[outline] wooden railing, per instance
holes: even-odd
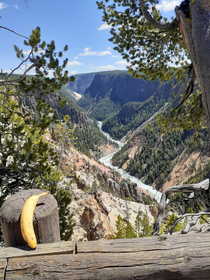
[[[76,243],[70,242],[63,242],[43,244],[38,244],[37,248],[33,250],[28,247],[11,247],[0,249],[0,279],[30,280],[37,279],[66,280],[73,279],[77,280],[82,279],[93,279],[104,280],[117,279],[121,280],[134,279],[166,280],[171,279],[191,279],[210,279],[210,234],[193,234],[183,235],[159,236],[134,239],[124,239],[104,240]]]

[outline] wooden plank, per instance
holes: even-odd
[[[15,247],[8,247],[1,249],[0,250],[0,259],[22,257],[31,256],[51,255],[62,254],[71,254],[75,253],[75,247],[72,241],[71,241],[66,242],[49,243],[43,244],[38,244],[36,249],[34,250],[32,249],[27,246]]]
[[[25,280],[33,279],[35,276],[39,279],[72,279],[76,280],[81,279],[96,279],[100,280],[121,279],[125,280],[130,279],[175,279],[180,280],[195,279],[199,280],[204,279],[209,279],[210,272],[209,265],[209,250],[196,252],[196,253],[190,249],[188,251],[184,250],[177,252],[170,251],[166,252],[162,251],[158,252],[156,251],[146,253],[123,253],[113,254],[115,253],[105,254],[93,253],[87,254],[49,256],[39,257],[21,258],[9,259],[7,268],[6,279]]]
[[[0,280],[4,280],[5,278],[5,272],[7,265],[7,260],[5,259],[0,259]]]
[[[77,244],[78,250],[78,254],[63,254],[49,255],[15,258],[10,258],[7,265],[6,280],[53,279],[75,280],[90,279],[104,280],[117,279],[121,280],[134,279],[167,280],[171,279],[182,280],[197,280],[210,279],[210,233],[206,234],[191,234],[184,236],[167,236],[166,239],[161,237],[142,238],[138,239],[95,241]]]
[[[186,243],[194,248],[199,248],[206,247],[207,244],[210,243],[210,234],[199,234],[193,233],[195,234],[181,235],[177,235],[155,236],[142,238],[126,239],[101,240],[89,242],[85,242],[77,243],[77,254],[83,253],[87,254],[88,253],[108,253],[115,252],[113,253],[134,252],[141,252],[157,250],[165,250],[163,249],[172,250],[182,248],[182,246],[186,246]]]

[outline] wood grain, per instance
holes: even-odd
[[[142,238],[136,239],[110,240],[102,240],[79,243],[77,245],[77,253],[73,254],[65,250],[65,243],[70,248],[73,244],[66,242],[62,242],[54,244],[55,248],[50,252],[50,244],[42,244],[34,251],[37,255],[33,253],[29,256],[27,252],[21,253],[20,255],[16,254],[14,256],[6,254],[7,248],[0,255],[2,259],[7,258],[6,279],[24,280],[35,279],[76,279],[93,279],[104,280],[117,279],[121,280],[134,279],[143,279],[166,280],[170,279],[185,280],[198,279],[196,280],[206,279],[210,279],[210,233],[206,234],[198,234],[178,235]]]
[[[61,242],[53,243],[42,244],[38,244],[36,249],[34,250],[28,247],[29,246],[13,247],[9,247],[1,249],[0,250],[0,260],[3,259],[8,258],[6,259],[12,258],[29,257],[36,256],[63,254],[74,254],[75,252],[74,245],[72,241],[63,242],[65,241]]]
[[[7,261],[6,258],[2,258],[1,260],[0,258],[0,280],[4,280],[6,278],[4,278],[7,265]]]
[[[25,245],[26,244],[22,236],[20,228],[20,217],[22,210],[24,204],[29,197],[33,195],[37,195],[46,191],[44,190],[34,189],[26,190],[17,193],[8,198],[3,204],[0,210],[0,221],[6,247],[14,246],[13,247]],[[58,205],[56,199],[50,194],[46,195],[48,196],[40,197],[37,204],[35,208],[33,222],[34,220],[34,229],[36,236],[38,244],[46,243],[59,242],[60,240],[59,218],[58,213]]]

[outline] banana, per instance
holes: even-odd
[[[35,249],[37,245],[37,241],[34,230],[33,225],[33,216],[35,208],[39,198],[45,195],[49,194],[49,192],[45,192],[38,195],[34,195],[28,198],[24,205],[21,213],[20,222],[20,227],[23,238],[25,240],[29,247],[30,247],[33,249]]]

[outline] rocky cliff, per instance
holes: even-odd
[[[66,176],[65,181],[70,184],[71,197],[72,201],[69,207],[69,211],[74,214],[73,219],[76,225],[71,240],[84,241],[102,239],[109,239],[115,237],[116,227],[115,223],[119,214],[125,221],[129,215],[129,220],[134,227],[137,214],[139,210],[148,215],[150,223],[153,223],[154,219],[157,215],[157,210],[153,204],[151,196],[139,188],[134,184],[122,179],[117,173],[96,161],[73,149],[70,150],[65,150],[62,157],[61,168],[63,172]],[[60,153],[60,148],[56,146],[51,136],[51,132],[45,135],[45,140],[51,143],[52,147]],[[102,150],[106,153],[105,146]],[[109,146],[106,147],[110,150]]]

